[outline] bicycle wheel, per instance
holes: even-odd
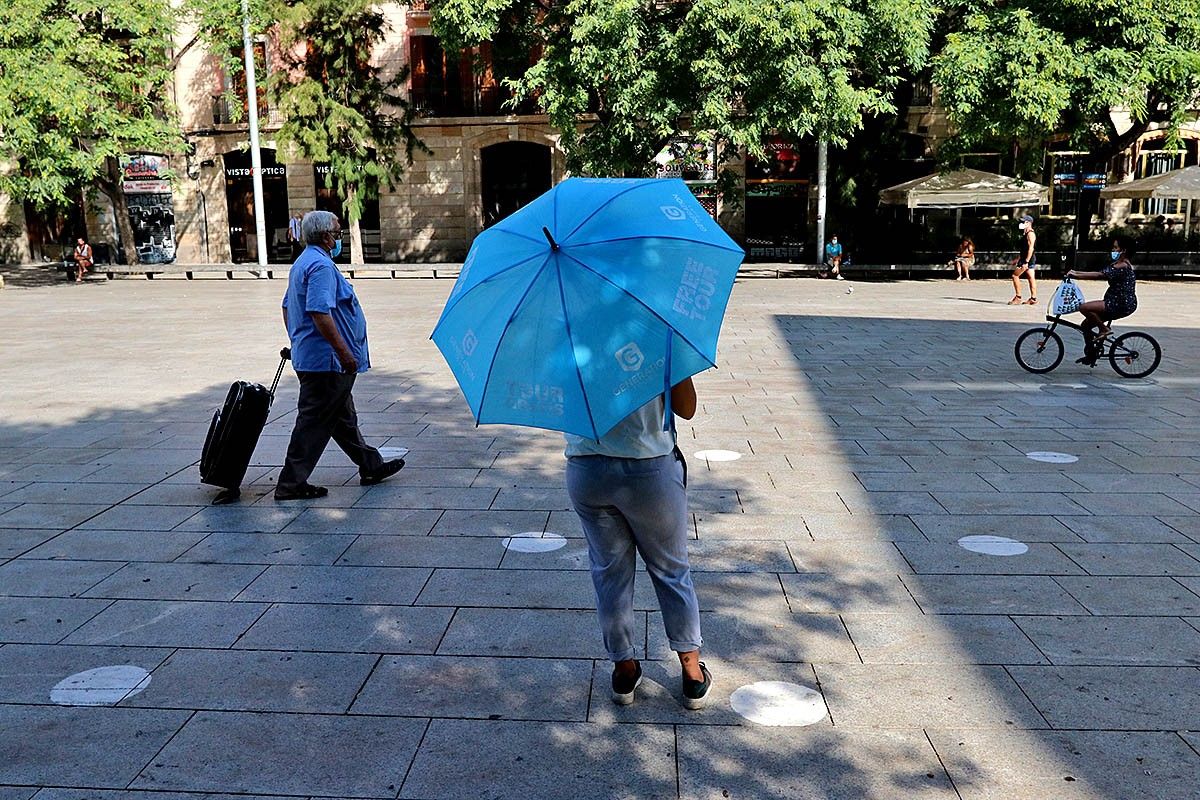
[[[1064,347],[1060,336],[1049,328],[1036,328],[1027,331],[1018,338],[1014,348],[1015,357],[1020,366],[1030,372],[1040,374],[1047,373],[1059,365],[1064,355]]]
[[[1113,341],[1110,347],[1109,358],[1112,367],[1118,374],[1128,378],[1141,378],[1150,374],[1159,366],[1161,359],[1161,348],[1155,339],[1148,334],[1134,331],[1124,334]]]

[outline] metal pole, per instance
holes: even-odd
[[[248,0],[241,0],[243,18],[242,22],[246,83],[248,106],[253,192],[258,264],[265,267],[267,263],[267,246],[261,158],[259,138],[257,92],[253,44],[251,39]]]
[[[827,203],[827,180],[828,158],[827,142],[822,139],[818,141],[817,162],[817,193],[816,263],[821,265],[824,261],[825,233],[825,219]]]

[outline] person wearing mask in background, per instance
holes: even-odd
[[[312,499],[327,496],[328,489],[307,482],[331,437],[359,469],[361,485],[374,485],[397,473],[406,464],[402,458],[385,462],[377,449],[363,441],[351,393],[357,376],[370,368],[365,317],[353,289],[332,261],[341,251],[342,227],[336,215],[326,211],[311,211],[302,218],[302,234],[307,245],[290,270],[288,288],[282,304],[283,319],[291,344],[291,356],[300,384],[298,412],[283,468],[277,481],[275,500]]]
[[[1019,229],[1023,235],[1023,240],[1021,254],[1018,258],[1012,277],[1014,289],[1014,298],[1009,301],[1009,305],[1016,305],[1021,304],[1036,305],[1038,301],[1035,272],[1036,264],[1036,235],[1033,229],[1033,217],[1029,215],[1024,215],[1019,224]],[[1029,284],[1030,296],[1028,300],[1022,300],[1020,280],[1024,276]]]
[[[1075,362],[1094,367],[1100,351],[1099,342],[1112,332],[1109,325],[1112,321],[1130,316],[1137,309],[1136,284],[1135,270],[1128,257],[1128,240],[1118,236],[1112,242],[1110,254],[1111,263],[1098,272],[1082,272],[1071,270],[1066,274],[1069,279],[1107,279],[1109,286],[1102,300],[1085,302],[1078,308],[1085,318],[1084,329],[1089,338],[1084,357]]]
[[[81,283],[84,277],[92,266],[94,262],[93,253],[92,249],[84,237],[79,237],[73,253],[73,259],[76,264],[76,282]]]
[[[838,235],[834,234],[825,246],[825,265],[827,272],[838,280],[845,280],[840,274],[840,268],[843,258],[843,248],[838,239]],[[822,273],[823,278],[826,273]]]
[[[956,270],[956,280],[960,281],[965,280],[971,280],[969,273],[970,268],[975,264],[975,247],[970,237],[963,237],[952,262]]]

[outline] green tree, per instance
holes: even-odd
[[[399,90],[407,83],[407,67],[388,77],[373,56],[387,34],[387,22],[371,0],[283,0],[272,7],[279,22],[280,49],[286,54],[284,68],[271,75],[270,86],[278,111],[285,120],[276,136],[283,149],[331,166],[328,178],[337,196],[343,200],[344,215],[350,227],[352,259],[361,264],[363,254],[360,222],[364,201],[377,196],[381,183],[392,188],[412,160],[415,148],[425,149],[410,127],[415,112]]]
[[[653,158],[671,137],[686,131],[713,131],[724,147],[745,148],[760,155],[766,134],[777,132],[796,139],[813,136],[843,145],[868,115],[893,112],[892,89],[923,64],[934,20],[930,0],[433,0],[433,27],[449,48],[474,46],[483,42],[524,40],[525,51],[541,53],[534,65],[509,83],[519,99],[534,97],[561,133],[570,169],[587,174],[643,175],[651,169]]]
[[[0,191],[42,209],[68,206],[81,189],[94,188],[106,196],[113,205],[126,263],[138,261],[123,185],[120,157],[129,153],[178,153],[183,145],[166,91],[170,78],[169,53],[173,16],[168,0],[6,0],[0,6],[0,160],[14,167],[0,173]]]
[[[1106,172],[1111,160],[1156,124],[1174,131],[1194,114],[1200,99],[1200,4],[1194,0],[1011,0],[1002,4],[989,0],[948,0],[945,42],[933,60],[935,84],[955,130],[945,155],[985,148],[1017,153],[1018,171],[1036,176],[1048,139],[1065,136],[1071,148],[1089,153],[1089,171]],[[1080,201],[1077,235],[1085,237],[1098,199],[1095,192],[1083,192]],[[1128,112],[1130,127],[1120,125],[1112,112]]]

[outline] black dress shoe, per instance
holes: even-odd
[[[315,499],[324,497],[328,495],[328,488],[305,483],[294,487],[277,487],[274,493],[274,500],[281,501],[303,499]]]
[[[400,471],[405,466],[405,462],[402,458],[386,462],[375,472],[360,472],[360,485],[367,486],[377,484],[385,480]]]

